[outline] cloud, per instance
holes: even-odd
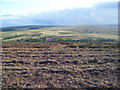
[[[117,24],[118,20],[118,13],[117,6],[117,2],[105,2],[103,3],[99,3],[94,6],[95,7],[77,8],[73,9],[57,10],[49,11],[41,13],[36,14],[32,14],[24,16],[7,15],[2,16],[3,27],[4,26],[13,26],[30,25],[100,25],[113,24]]]
[[[95,3],[106,2],[106,1],[108,2],[112,1],[113,2],[117,2],[120,0],[0,0],[0,13],[1,15],[8,14],[16,15],[16,14],[18,15],[19,14],[23,15],[21,14],[36,13],[43,12],[47,10],[47,11],[50,10],[57,10],[72,9],[84,7],[92,7]]]
[[[114,9],[118,8],[118,3],[116,2],[108,2],[110,3],[106,2],[100,2],[102,3],[98,3],[94,6],[99,9],[99,8],[102,9],[106,9],[109,8],[107,9],[114,8]]]

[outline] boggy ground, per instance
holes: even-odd
[[[62,42],[56,43],[58,42],[50,43],[39,43],[13,42],[4,42],[3,44],[3,48],[1,56],[2,56],[2,60],[3,72],[2,71],[3,79],[3,88],[80,88],[101,87],[119,87],[119,78],[117,77],[119,74],[118,70],[119,70],[118,64],[119,65],[118,53],[117,44],[115,43],[88,43],[68,42]]]

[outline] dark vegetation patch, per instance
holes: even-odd
[[[72,34],[74,33],[68,32],[59,32],[59,34]]]
[[[2,39],[5,40],[15,38],[27,35],[28,34],[23,34],[21,35],[17,35],[13,36],[5,37]]]
[[[32,27],[34,28],[29,28],[29,30],[34,29],[38,29],[40,28]]]
[[[45,43],[39,42],[33,42],[30,44],[29,45],[30,42],[2,42],[5,44],[1,46],[4,48],[11,48],[9,47],[20,48],[24,47],[27,48],[42,48],[40,49],[45,48],[51,48],[49,47],[55,45],[59,44],[64,45],[63,48],[93,48],[98,51],[103,51],[102,47],[103,48],[119,48],[119,44],[117,43],[111,43],[107,42],[109,43],[105,42],[103,43],[95,42],[97,43],[89,42],[74,42],[63,41],[59,42],[53,42],[55,43],[51,42],[43,42]],[[45,52],[43,53],[48,53],[48,54],[51,52]],[[95,49],[98,48],[100,49]],[[74,44],[75,43],[77,44]]]
[[[95,39],[86,38],[88,39],[83,39],[75,40],[71,39],[57,38],[59,37],[51,39],[50,39],[47,37],[43,37],[39,38],[29,38],[21,39],[17,39],[16,42],[62,42],[60,41],[68,42],[66,41],[71,42],[94,42],[92,43],[101,42],[99,43],[108,42],[117,42],[117,40],[113,39],[97,38]],[[64,37],[69,37],[67,36],[61,36]],[[41,35],[40,33],[39,35]],[[73,37],[72,35],[71,37]],[[13,36],[12,38],[14,38]]]
[[[2,31],[13,31],[17,29],[11,28],[3,28]]]

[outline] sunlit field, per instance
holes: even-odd
[[[39,42],[42,42],[38,39],[45,38],[46,38],[46,42],[58,41],[62,40],[60,41],[67,40],[65,41],[70,40],[82,40],[86,39],[94,41],[95,40],[97,40],[99,43],[99,39],[102,39],[103,42],[108,40],[108,42],[117,42],[118,40],[118,33],[117,26],[97,26],[93,25],[93,26],[88,25],[87,27],[87,25],[83,25],[83,26],[78,25],[76,26],[43,26],[45,27],[41,26],[30,26],[14,27],[3,28],[1,34],[2,32],[2,39],[4,42],[7,41],[26,41],[26,40],[31,38],[35,40],[39,40]]]

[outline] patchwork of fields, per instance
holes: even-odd
[[[3,78],[3,88],[79,88],[100,87],[118,87],[120,86],[119,81],[120,80],[118,76],[120,76],[120,74],[118,71],[120,68],[118,67],[119,65],[118,52],[117,44],[115,43],[92,43],[72,42],[62,42],[56,43],[58,42],[50,43],[24,42],[3,42],[3,46],[2,44],[3,49],[2,54]]]
[[[88,25],[82,26],[83,25],[79,26],[79,25],[77,26],[50,26],[52,27],[44,26],[46,27],[38,26],[31,26],[15,27],[10,27],[2,28],[2,32],[1,31],[0,33],[2,33],[2,36],[0,34],[0,38],[4,41],[15,41],[23,39],[27,39],[31,38],[34,39],[38,39],[44,37],[48,38],[45,40],[48,41],[52,41],[56,39],[69,40],[73,40],[90,39],[94,40],[97,39],[110,39],[116,41],[118,40],[118,30],[117,26],[96,26],[92,25],[86,26]]]

